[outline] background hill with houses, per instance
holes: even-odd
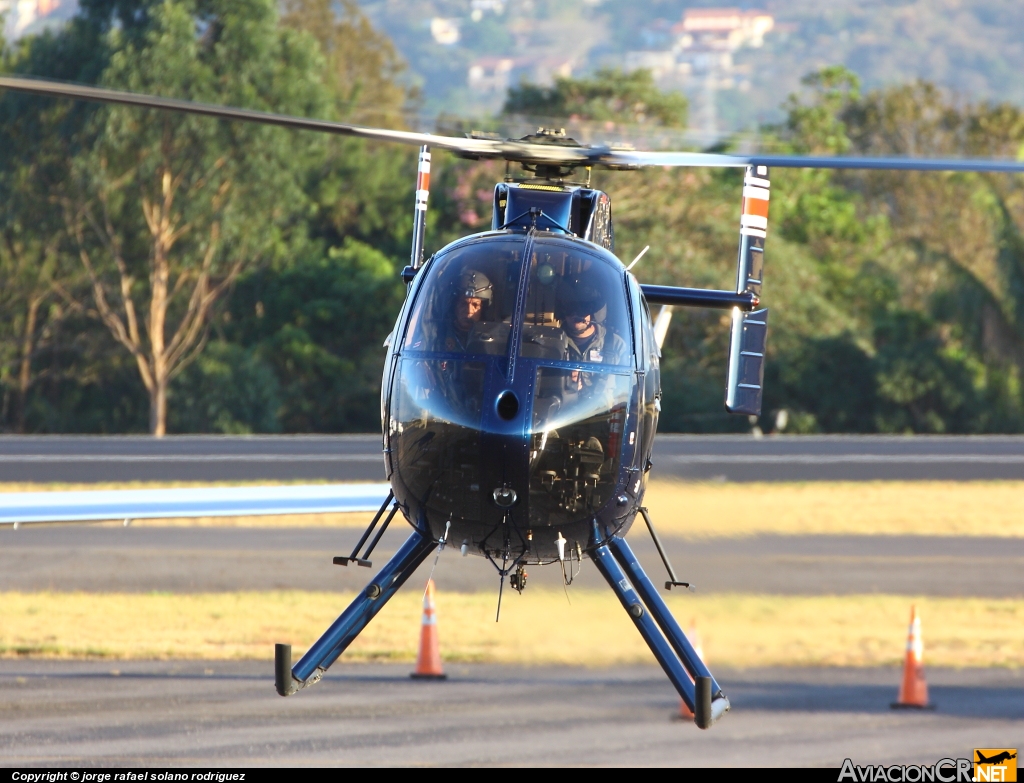
[[[825,4],[811,0],[766,0],[758,6],[732,7],[690,0],[604,0],[360,0],[360,7],[396,42],[423,94],[423,115],[431,117],[441,112],[473,116],[487,115],[501,107],[507,89],[522,80],[545,84],[560,76],[579,76],[603,67],[650,67],[662,87],[682,90],[690,98],[692,123],[700,130],[745,131],[782,118],[781,104],[798,88],[801,76],[826,65],[843,64],[860,75],[867,89],[906,83],[920,77],[971,100],[987,98],[1024,104],[1024,37],[1024,4],[1013,0],[840,0]]]

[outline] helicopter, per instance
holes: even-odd
[[[275,645],[275,688],[284,697],[315,684],[422,563],[449,544],[491,561],[499,577],[499,607],[506,577],[512,589],[524,590],[528,565],[558,565],[567,584],[586,558],[594,562],[701,728],[707,729],[731,709],[728,698],[690,643],[624,538],[638,515],[644,520],[669,575],[664,588],[692,587],[677,578],[643,501],[652,466],[652,450],[661,407],[660,352],[674,307],[716,308],[731,313],[724,407],[732,414],[753,416],[761,413],[768,311],[761,303],[772,168],[879,169],[925,171],[1024,172],[1024,162],[989,160],[820,157],[644,151],[578,143],[557,129],[542,129],[518,140],[473,132],[464,138],[366,127],[29,78],[3,77],[0,87],[39,95],[128,105],[420,146],[410,260],[401,273],[408,292],[387,341],[381,393],[382,451],[389,492],[350,555],[333,558],[336,565],[372,567],[370,555],[399,511],[413,532],[341,615],[293,666],[290,644]],[[589,185],[591,169],[631,170],[646,166],[743,168],[736,279],[731,289],[715,290],[641,284],[616,254],[610,195]],[[491,229],[458,239],[427,257],[424,251],[432,149],[445,149],[460,157],[520,164],[525,176],[495,183]]]

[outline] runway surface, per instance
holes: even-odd
[[[137,527],[47,526],[0,530],[0,590],[170,591],[175,592],[292,589],[323,590],[359,590],[369,582],[374,569],[333,566],[333,555],[348,554],[362,531],[353,529],[295,528]],[[701,592],[742,592],[803,595],[878,593],[917,595],[1000,597],[1024,597],[1024,540],[911,536],[777,536],[691,541],[665,536],[666,547],[680,578],[694,582]],[[491,564],[479,557],[462,558],[455,546],[443,553],[434,576],[441,590],[469,592],[497,589],[498,578]],[[664,569],[642,525],[627,538],[656,583],[664,579]],[[373,557],[376,567],[386,562],[407,533],[403,527],[388,532]],[[531,584],[560,589],[561,571],[555,566],[529,568]],[[603,589],[605,584],[591,563],[585,562],[574,587]],[[425,580],[433,559],[428,558],[414,578]]]
[[[295,480],[384,481],[380,434],[339,436],[172,436],[157,440],[146,436],[121,437],[3,436],[0,440],[0,481],[87,482],[176,480],[187,481]],[[964,437],[918,436],[902,437],[858,436],[716,436],[658,435],[654,450],[655,477],[741,481],[902,480],[942,479],[951,480],[1024,479],[1024,436]]]
[[[337,664],[317,687],[286,700],[273,693],[272,662],[153,662],[41,661],[0,659],[0,765],[320,765],[425,764],[448,765],[839,765],[846,756],[861,764],[932,763],[943,757],[969,756],[973,747],[1019,747],[1024,731],[1024,672],[1009,670],[928,670],[934,713],[891,712],[900,672],[891,669],[715,670],[735,709],[708,733],[674,720],[679,700],[661,671],[653,666],[608,670],[452,665],[445,683],[410,682],[407,666]],[[332,555],[348,554],[361,530],[323,528],[277,528],[47,526],[0,530],[0,590],[168,591],[181,593],[272,589],[360,590],[376,570],[331,565]],[[697,583],[699,591],[815,595],[863,593],[997,597],[1023,597],[1024,540],[914,536],[769,536],[691,541],[666,536],[666,544],[679,576]],[[0,481],[259,480],[382,480],[378,436],[278,438],[0,438]],[[1024,478],[1024,438],[778,438],[658,436],[655,475],[732,481]],[[497,589],[495,570],[479,557],[462,560],[454,546],[443,554],[435,575],[440,590],[472,592]],[[665,578],[654,548],[641,526],[628,537],[655,582]],[[387,533],[373,559],[378,567],[391,555],[407,531],[401,526]],[[559,588],[562,574],[552,568],[530,568],[530,584]],[[586,562],[576,587],[605,587],[595,569]],[[429,560],[413,580],[426,579]]]
[[[335,665],[320,684],[285,700],[274,694],[271,662],[63,662],[4,660],[0,662],[0,766],[74,766],[341,765],[535,765],[840,766],[847,756],[858,764],[933,763],[944,757],[970,757],[974,747],[1019,747],[1024,733],[1024,673],[1005,670],[930,670],[929,675],[934,712],[890,711],[900,673],[894,669],[756,670],[715,672],[734,710],[708,732],[677,720],[678,698],[660,670],[650,666],[605,670],[454,665],[446,682],[410,682],[406,665]]]

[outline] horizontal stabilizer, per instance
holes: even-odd
[[[729,365],[726,395],[726,408],[730,413],[750,415],[761,415],[762,393],[768,309],[764,309],[744,314],[736,308],[733,312],[730,340]]]
[[[51,522],[82,522],[116,520],[213,517],[308,514],[377,511],[391,489],[387,483],[353,483],[343,484],[209,487],[136,490],[58,491],[46,492],[0,493],[0,525]]]
[[[701,307],[716,309],[728,309],[737,307],[745,311],[753,310],[760,300],[757,295],[748,291],[735,292],[731,291],[652,285],[641,285],[641,290],[649,305]]]

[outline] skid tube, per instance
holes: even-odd
[[[295,665],[291,666],[291,645],[275,644],[275,687],[280,696],[288,696],[319,681],[327,670],[434,549],[436,542],[415,529],[388,563],[383,566],[371,582]]]
[[[696,653],[624,539],[613,535],[601,542],[596,523],[594,529],[595,545],[591,551],[593,562],[616,594],[643,638],[684,701],[695,715],[694,721],[699,728],[708,729],[730,709],[730,703],[705,665]]]

